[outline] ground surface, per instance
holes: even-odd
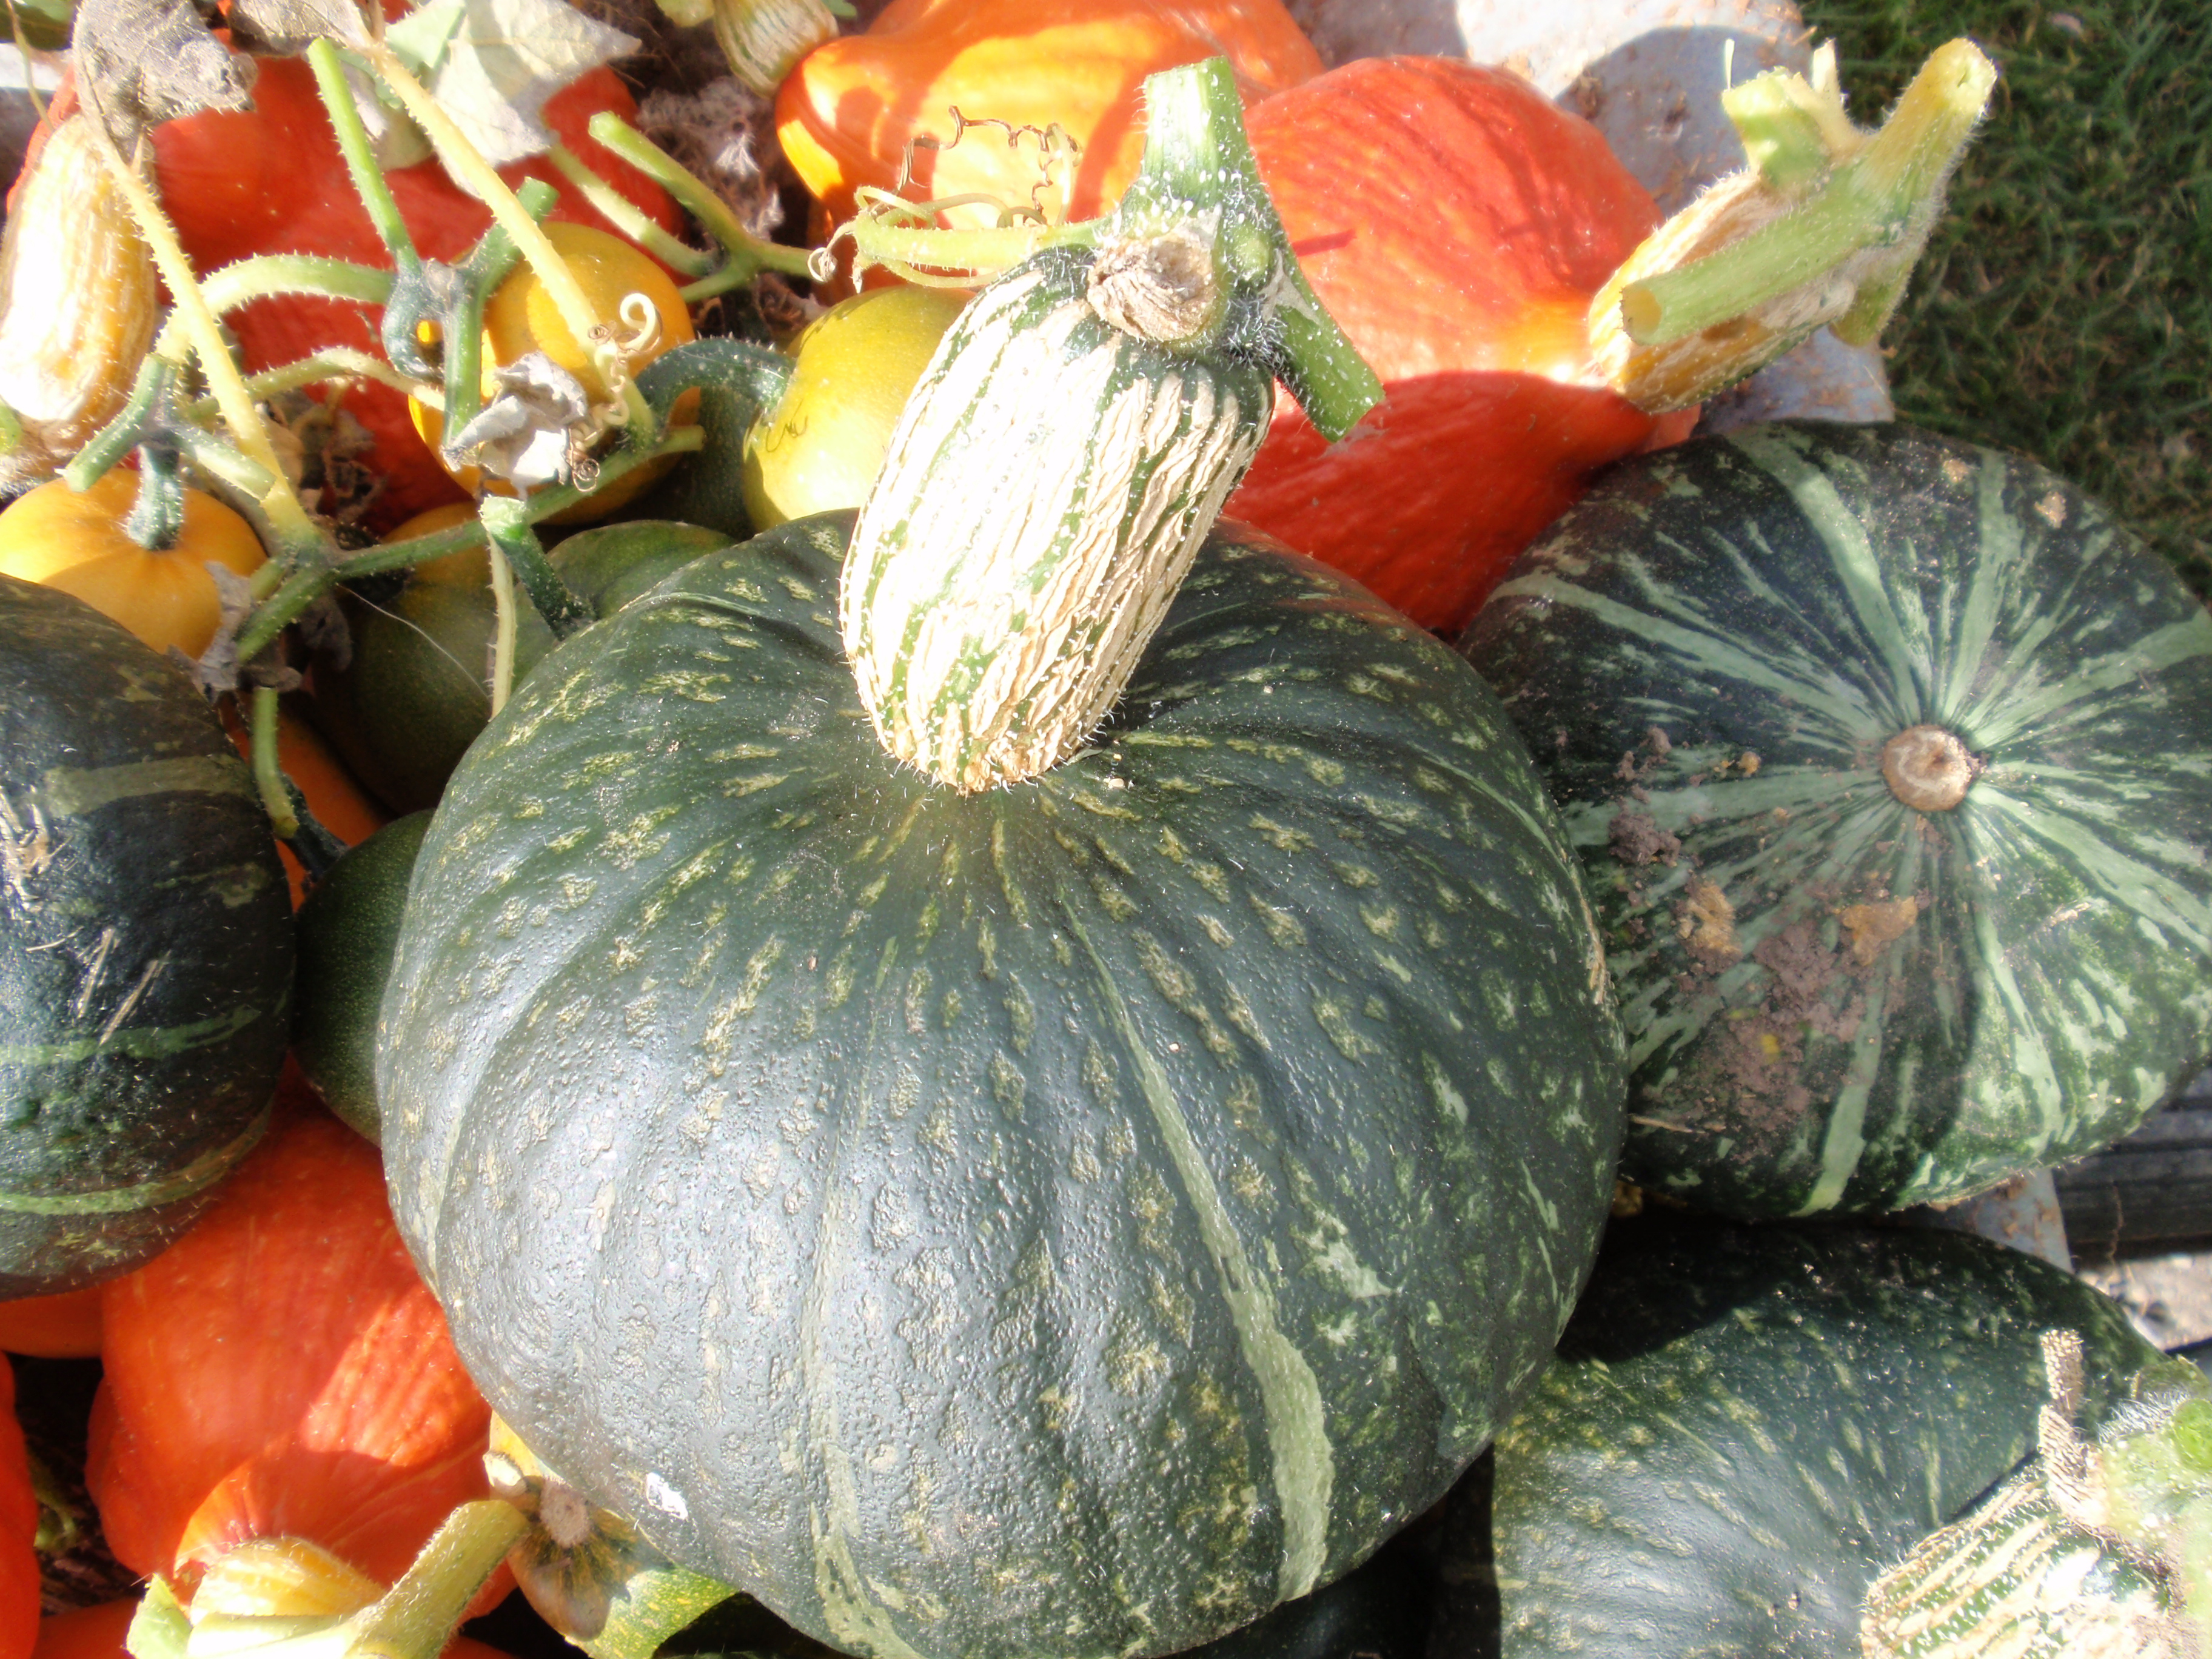
[[[2204,594],[2212,598],[2212,4],[2206,0],[2118,0],[2059,9],[2011,0],[1800,0],[1810,26],[1839,43],[1843,81],[1862,123],[1883,112],[1929,49],[1961,33],[1981,43],[2003,70],[1989,120],[1960,170],[1947,215],[1888,337],[1890,373],[1901,415],[1937,429],[2029,453],[2081,483],[2128,520]]]

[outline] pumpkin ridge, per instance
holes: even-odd
[[[1168,1150],[1186,1198],[1198,1216],[1200,1232],[1221,1280],[1243,1356],[1260,1389],[1284,1538],[1277,1593],[1282,1601],[1304,1595],[1315,1587],[1323,1564],[1335,1467],[1318,1384],[1309,1361],[1280,1328],[1273,1293],[1255,1269],[1227,1214],[1217,1183],[1153,1055],[1138,1038],[1118,987],[1082,923],[1079,913],[1063,893],[1057,896],[1064,916],[1091,963],[1110,1020]]]

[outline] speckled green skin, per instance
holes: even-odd
[[[318,663],[312,711],[318,725],[356,775],[396,814],[434,808],[452,771],[489,717],[489,654],[496,629],[496,603],[489,585],[412,580],[382,604],[341,589],[341,600],[351,634],[347,664]],[[635,520],[579,531],[561,542],[548,556],[553,568],[595,617],[609,616],[690,559],[731,542],[722,532],[687,523]],[[552,632],[518,585],[514,676],[520,682],[555,642]]]
[[[150,1256],[185,1228],[264,1126],[287,1037],[293,942],[289,890],[248,769],[186,675],[80,601],[51,590],[0,577],[0,1298],[62,1291],[117,1275]]]
[[[549,658],[463,763],[422,853],[387,1000],[378,1078],[395,1212],[486,1395],[532,1447],[684,1565],[752,1591],[796,1626],[852,1653],[1100,1656],[1191,1647],[1342,1573],[1445,1490],[1540,1367],[1583,1276],[1609,1194],[1620,1102],[1619,1033],[1570,853],[1508,722],[1454,655],[1336,574],[1244,534],[1216,532],[1110,725],[1084,753],[1030,784],[963,798],[889,762],[858,702],[831,612],[848,516],[826,514],[703,560]]]
[[[345,853],[311,892],[297,915],[297,975],[292,1042],[301,1070],[336,1115],[370,1141],[380,1139],[374,1083],[377,1017],[397,943],[411,872],[431,816],[425,811],[398,818]]]
[[[2166,568],[2071,488],[2029,463],[1905,428],[1763,427],[1688,445],[1620,467],[1519,563],[1468,635],[1468,654],[1504,699],[1563,808],[1607,932],[1634,1066],[1626,1173],[1707,1208],[1747,1215],[1883,1211],[1959,1197],[2124,1135],[2212,1052],[2212,620]],[[1949,728],[1984,768],[1954,811],[1915,811],[1884,782],[1879,757],[1893,734],[1923,722]]]
[[[1529,1659],[1832,1659],[1858,1654],[1861,1603],[1872,1580],[1969,1506],[2032,1449],[2047,1388],[2039,1339],[2049,1328],[2078,1329],[2086,1341],[2086,1425],[2100,1427],[2136,1372],[2170,1362],[2133,1331],[2116,1304],[2045,1262],[1967,1235],[1931,1231],[1644,1226],[1618,1227],[1561,1345],[1559,1359],[1498,1439],[1486,1547],[1480,1491],[1463,1489],[1447,1537],[1446,1583],[1480,1587],[1480,1559],[1494,1548],[1496,1604],[1463,1589],[1449,1599],[1431,1651]]]

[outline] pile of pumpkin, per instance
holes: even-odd
[[[1275,0],[1030,7],[901,0],[843,37],[817,0],[718,0],[717,32],[817,202],[817,250],[767,245],[628,121],[620,83],[594,70],[546,105],[550,157],[496,169],[378,30],[325,16],[304,54],[262,62],[252,108],[130,115],[88,52],[10,199],[0,320],[15,503],[0,516],[0,1347],[101,1364],[82,1481],[133,1597],[39,1621],[39,1482],[0,1413],[0,1655],[369,1654],[427,1659],[517,1583],[551,1630],[602,1659],[738,1650],[894,1658],[1055,1653],[2195,1654],[2212,1642],[2212,1388],[2062,1271],[1973,1238],[1870,1219],[1960,1199],[2123,1135],[2212,1050],[2212,619],[2096,505],[2030,463],[1905,428],[1784,424],[1690,438],[1698,403],[1822,327],[1871,340],[1894,306],[1993,75],[1971,45],[1945,48],[1875,132],[1846,117],[1829,53],[1728,94],[1752,164],[1666,223],[1592,131],[1506,73],[1435,58],[1322,65]],[[353,90],[372,82],[435,157],[381,163]],[[691,307],[718,295],[736,332],[695,337]]]

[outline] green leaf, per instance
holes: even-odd
[[[156,1577],[151,1580],[125,1636],[125,1649],[133,1659],[182,1659],[191,1632],[187,1617],[166,1578]]]

